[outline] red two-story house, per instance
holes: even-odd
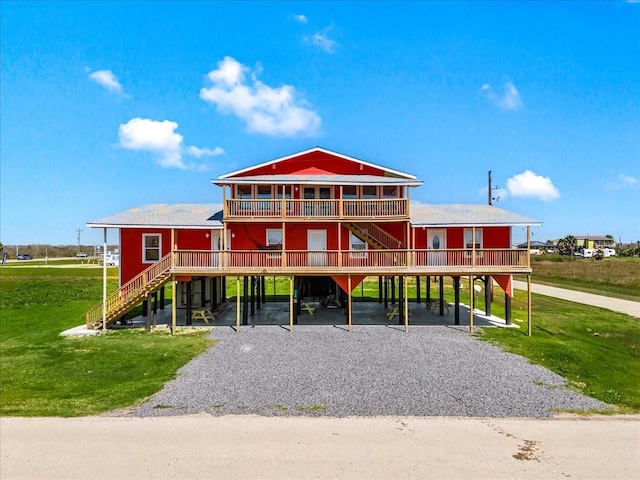
[[[226,282],[231,280],[237,283],[236,324],[246,323],[248,291],[268,277],[287,277],[290,285],[289,323],[293,326],[305,298],[321,298],[329,293],[338,298],[346,313],[344,321],[351,327],[354,318],[351,293],[366,276],[379,276],[381,292],[389,281],[398,286],[398,320],[408,327],[409,319],[405,295],[407,277],[440,278],[440,315],[443,309],[442,277],[453,277],[454,286],[459,286],[460,278],[482,279],[486,285],[493,279],[504,289],[507,301],[507,319],[510,315],[511,278],[513,274],[530,274],[529,249],[512,249],[512,228],[539,225],[538,221],[489,205],[430,205],[410,203],[410,190],[423,184],[412,175],[320,148],[305,151],[223,175],[212,181],[222,192],[222,204],[155,204],[132,209],[92,222],[87,226],[106,229],[117,228],[120,235],[120,288],[87,313],[87,326],[104,327],[169,284],[173,291],[173,327],[177,324],[177,309],[186,309],[185,321],[190,324],[193,310],[214,309],[226,300]],[[458,324],[459,302],[456,294],[455,313]]]

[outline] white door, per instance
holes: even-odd
[[[327,234],[326,230],[307,230],[307,249],[310,250],[308,261],[309,266],[326,266],[326,253],[321,252],[326,252],[327,246]]]
[[[446,230],[442,229],[428,229],[427,243],[428,255],[427,264],[436,266],[441,265],[446,265],[446,252],[435,252],[432,250],[442,250],[446,249]]]

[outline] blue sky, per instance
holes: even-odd
[[[219,202],[222,194],[209,180],[224,173],[317,146],[416,175],[425,185],[412,191],[412,200],[428,203],[487,203],[487,173],[491,169],[498,206],[538,219],[545,225],[533,228],[533,240],[556,239],[567,235],[610,234],[624,242],[640,240],[640,2],[322,2],[1,2],[0,152],[1,210],[0,239],[4,244],[75,244],[79,227],[83,244],[101,244],[102,232],[86,228],[85,223],[132,207],[155,202]],[[514,241],[524,237],[524,232],[514,231]]]

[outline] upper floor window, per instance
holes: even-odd
[[[357,197],[357,186],[353,185],[349,185],[347,186],[343,186],[342,195],[343,199],[356,199]]]
[[[382,189],[382,198],[398,198],[398,187],[396,186],[383,186]]]
[[[475,239],[474,236],[474,229],[465,229],[464,233],[465,237],[465,249],[482,249],[482,230],[477,228],[475,230]]]
[[[160,260],[161,246],[161,236],[158,234],[143,234],[143,252],[142,259],[143,263],[153,263]]]
[[[281,187],[276,187],[276,198],[278,199],[282,199],[283,197],[283,189],[284,187],[284,198],[287,199],[291,199],[292,197],[292,187],[289,185],[285,185],[287,186]]]
[[[377,197],[377,187],[375,186],[364,186],[362,187],[362,191],[361,198],[364,199],[376,199]]]
[[[257,199],[271,199],[272,197],[272,193],[271,186],[269,185],[258,185],[257,188]]]
[[[236,198],[241,199],[251,199],[252,197],[252,192],[251,185],[237,185],[236,188]]]

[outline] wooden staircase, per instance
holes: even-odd
[[[116,291],[107,296],[106,303],[100,302],[95,305],[85,313],[86,325],[88,329],[98,329],[115,321],[130,311],[151,294],[159,289],[170,280],[171,254],[168,254],[157,262],[152,265],[137,276],[122,286]],[[106,312],[105,319],[103,319],[103,305],[106,305]]]
[[[345,224],[346,228],[352,232],[356,237],[370,245],[375,249],[382,249],[393,250],[405,248],[403,242],[394,237],[385,230],[375,224],[366,222],[354,222]]]

